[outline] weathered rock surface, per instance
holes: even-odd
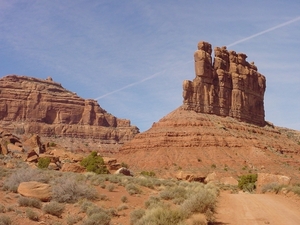
[[[131,141],[123,145],[119,154],[115,156],[119,160],[129,165],[130,169],[137,171],[155,171],[155,174],[172,176],[182,170],[189,174],[201,174],[205,177],[210,173],[215,172],[221,176],[232,176],[234,179],[243,174],[262,172],[266,173],[283,174],[293,177],[293,181],[300,181],[299,169],[300,165],[300,132],[267,125],[262,127],[239,121],[229,117],[222,117],[210,114],[199,113],[180,107],[157,122],[147,131],[139,134]]]
[[[201,41],[198,45],[198,49],[194,54],[196,78],[192,81],[184,80],[183,85],[184,109],[193,110],[199,113],[205,113],[232,117],[242,121],[254,124],[261,126],[265,126],[264,99],[264,94],[266,87],[266,78],[258,72],[255,65],[246,61],[247,55],[242,53],[237,53],[234,51],[229,51],[224,47],[216,47],[214,50],[214,60],[212,60],[212,49],[211,44]]]
[[[48,184],[38,182],[34,181],[29,181],[31,182],[24,182],[20,183],[17,192],[26,197],[31,197],[39,199],[42,201],[49,201],[51,198],[51,186]]]
[[[0,114],[1,126],[13,133],[20,134],[38,134],[41,136],[59,136],[77,138],[91,138],[98,139],[103,143],[113,144],[118,143],[122,143],[132,139],[138,132],[138,128],[130,125],[130,121],[125,119],[119,119],[103,110],[95,100],[80,98],[74,93],[65,89],[60,84],[55,82],[49,77],[45,80],[22,76],[13,75],[9,75],[0,79]]]
[[[278,185],[289,185],[291,181],[291,177],[282,175],[271,174],[265,173],[258,173],[258,175],[256,184],[257,190],[256,188],[257,193],[261,193],[264,186],[270,184],[274,183]]]

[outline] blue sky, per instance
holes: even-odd
[[[238,1],[234,0],[218,1],[191,0],[187,1],[171,0],[158,1],[152,0],[121,1],[113,0],[0,0],[0,76],[15,74],[43,78],[50,76],[66,88],[85,98],[98,99],[100,106],[115,116],[128,119],[142,131],[149,129],[152,124],[182,104],[182,81],[194,79],[193,54],[197,47],[197,43],[202,40],[210,42],[213,46],[229,46],[229,50],[246,53],[249,61],[254,61],[260,73],[267,77],[267,89],[265,95],[265,105],[266,119],[276,125],[300,130],[300,2],[296,0],[268,0]]]

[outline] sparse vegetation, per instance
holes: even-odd
[[[265,193],[270,191],[271,192],[275,192],[277,194],[284,186],[280,184],[276,183],[271,183],[267,184],[263,186],[261,191],[263,192],[261,193]]]
[[[26,168],[28,169],[26,169],[22,168],[17,170],[13,173],[5,180],[3,185],[3,189],[6,190],[14,192],[17,192],[17,189],[20,183],[22,182],[35,181],[47,183],[49,181],[49,177],[42,173],[43,172],[35,169]]]
[[[6,215],[0,215],[0,225],[11,225],[12,223],[10,217]]]
[[[241,190],[250,192],[250,193],[254,191],[256,188],[256,184],[255,184],[257,180],[257,174],[246,174],[248,175],[243,175],[240,177],[238,182],[238,186]]]
[[[130,195],[136,194],[140,194],[142,192],[141,189],[140,189],[134,184],[130,184],[132,183],[128,184],[125,186],[125,187],[127,191]]]
[[[77,176],[70,174],[66,175],[55,179],[52,190],[52,195],[54,200],[61,202],[73,203],[79,200],[80,199],[85,198],[90,200],[97,199],[98,195],[95,189],[91,186],[87,184],[83,181],[78,180]]]
[[[122,196],[121,198],[121,202],[126,203],[128,202],[128,200],[127,196]]]
[[[29,218],[31,220],[35,221],[39,221],[39,214],[31,209],[26,209],[26,214],[27,218]]]
[[[38,199],[25,197],[21,197],[18,199],[18,203],[20,206],[31,207],[32,207],[40,209],[42,206],[42,204],[40,200]]]
[[[65,208],[64,204],[59,203],[55,201],[51,201],[51,202],[45,205],[44,204],[43,210],[45,213],[50,214],[55,216],[60,217],[63,212]]]
[[[154,177],[157,175],[152,171],[142,171],[140,174],[144,176]]]
[[[49,160],[51,159],[46,157],[44,158],[39,158],[38,163],[38,168],[43,169],[49,168],[48,167],[49,165],[51,160]]]
[[[81,162],[81,165],[85,167],[87,170],[87,171],[96,173],[97,174],[107,174],[108,172],[108,171],[104,163],[104,161],[102,157],[97,155],[97,152],[91,152],[91,153],[88,157],[84,158]]]

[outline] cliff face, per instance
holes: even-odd
[[[226,47],[216,47],[214,50],[215,54],[213,62],[211,57],[212,49],[210,44],[206,42],[199,42],[198,49],[194,54],[195,66],[195,72],[196,76],[193,81],[184,80],[183,87],[184,108],[188,110],[193,110],[200,113],[206,113],[224,116],[229,116],[239,120],[261,126],[265,126],[264,113],[264,94],[266,87],[266,78],[257,71],[257,67],[253,64],[246,61],[247,56],[242,53],[237,53],[234,51],[227,51]]]
[[[53,136],[53,135],[70,137],[91,138],[99,138],[105,141],[120,142],[131,140],[138,132],[138,128],[130,125],[130,121],[125,119],[119,119],[103,110],[95,100],[79,98],[76,94],[65,89],[60,84],[53,81],[50,77],[45,80],[15,75],[9,75],[0,79],[0,123],[12,132],[19,133],[37,133],[43,136]]]

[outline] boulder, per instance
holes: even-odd
[[[261,193],[262,192],[262,188],[266,185],[272,183],[276,183],[280,185],[289,185],[291,180],[291,177],[282,175],[278,175],[265,173],[258,173],[258,175],[256,185],[256,189],[257,193]]]
[[[183,180],[191,182],[193,181],[204,182],[205,178],[205,176],[204,175],[196,174],[189,173],[182,171],[181,171],[176,174],[176,178],[179,180]]]
[[[204,182],[206,183],[213,182],[217,182],[217,174],[215,172],[211,172],[213,173],[208,174],[205,179]]]
[[[62,172],[71,172],[82,173],[86,171],[85,168],[78,163],[64,163],[61,169]]]
[[[122,174],[126,176],[133,176],[133,174],[128,168],[122,167],[120,168],[116,171],[115,172],[114,174]]]
[[[51,186],[48,184],[38,182],[34,181],[30,181],[30,182],[21,182],[17,190],[19,194],[20,194],[26,197],[30,197],[39,199],[42,201],[49,201],[51,198]]]

